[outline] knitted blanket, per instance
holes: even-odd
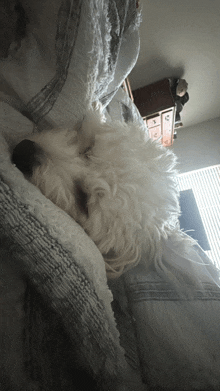
[[[78,225],[68,216],[43,196],[40,191],[25,180],[23,176],[11,163],[9,146],[21,136],[31,132],[36,125],[40,129],[73,125],[83,118],[91,102],[99,99],[106,108],[112,101],[124,79],[134,66],[139,50],[138,26],[140,19],[134,0],[47,0],[41,3],[33,1],[22,4],[28,21],[25,34],[20,46],[15,50],[13,45],[9,56],[1,61],[0,122],[0,196],[1,280],[2,308],[1,327],[3,338],[0,365],[2,371],[1,390],[80,390],[93,388],[84,388],[82,377],[79,384],[77,376],[82,370],[97,381],[100,389],[116,389],[118,384],[127,384],[127,379],[132,376],[136,384],[131,387],[140,390],[134,374],[130,373],[121,348],[111,305],[112,296],[107,284],[103,259],[95,245]],[[121,112],[129,113],[125,102],[121,107]],[[133,108],[134,121],[139,116]]]

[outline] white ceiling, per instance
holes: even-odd
[[[140,32],[141,45],[140,54],[136,65],[129,77],[132,89],[133,90],[164,78],[174,76],[184,78],[188,83],[189,100],[184,107],[181,116],[184,128],[213,118],[220,117],[220,0],[141,0],[143,11]]]

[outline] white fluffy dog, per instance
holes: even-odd
[[[75,219],[96,244],[104,258],[108,277],[118,277],[123,271],[137,263],[144,251],[149,264],[155,258],[159,242],[162,236],[166,238],[169,233],[176,225],[179,212],[178,195],[175,177],[175,156],[157,142],[153,142],[146,134],[142,128],[136,125],[117,122],[108,123],[103,116],[100,107],[89,111],[84,121],[74,129],[53,130],[36,133],[21,142],[14,148],[12,160],[24,174],[28,180],[38,187],[45,196]]]

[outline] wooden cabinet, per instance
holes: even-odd
[[[149,134],[152,139],[160,141],[164,146],[171,146],[173,143],[174,134],[175,112],[175,104],[170,88],[170,84],[168,78],[144,87],[133,91],[133,96],[134,102],[143,118],[148,126]]]

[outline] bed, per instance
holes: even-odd
[[[36,127],[40,130],[56,127],[72,126],[82,119],[91,103],[98,100],[103,104],[108,120],[112,118],[136,122],[141,126],[145,126],[136,108],[121,86],[135,64],[139,51],[139,36],[138,29],[141,18],[140,10],[134,0],[47,0],[39,3],[32,0],[27,3],[21,1],[20,15],[24,15],[22,36],[16,43],[12,42],[0,63],[1,90],[0,95],[0,206],[1,274],[0,278],[1,300],[1,331],[2,342],[0,366],[2,372],[0,383],[2,390],[85,390],[89,389],[112,390],[146,390],[162,388],[169,389],[192,389],[192,384],[197,390],[210,381],[210,370],[214,377],[211,385],[216,389],[220,384],[220,358],[218,321],[220,293],[217,273],[198,246],[196,253],[200,261],[207,265],[204,274],[205,293],[197,290],[192,304],[198,303],[200,317],[206,307],[208,322],[201,331],[201,338],[209,332],[210,337],[205,344],[207,349],[199,350],[199,337],[195,343],[199,359],[195,371],[199,372],[207,356],[207,373],[200,382],[192,380],[193,370],[185,382],[188,353],[184,350],[184,360],[174,372],[173,365],[179,354],[169,353],[169,348],[175,346],[179,340],[177,331],[187,327],[187,333],[181,341],[181,347],[191,345],[187,339],[193,326],[196,335],[195,324],[187,323],[186,313],[195,313],[195,309],[180,310],[190,300],[182,301],[173,289],[153,269],[143,274],[142,263],[114,283],[107,282],[103,259],[97,248],[80,226],[42,195],[39,190],[25,180],[23,176],[11,163],[9,143],[33,131]],[[172,245],[166,245],[166,257],[176,257]],[[169,344],[164,343],[170,334],[175,335]],[[143,330],[148,337],[143,345]],[[147,315],[141,321],[141,314],[144,310]]]

